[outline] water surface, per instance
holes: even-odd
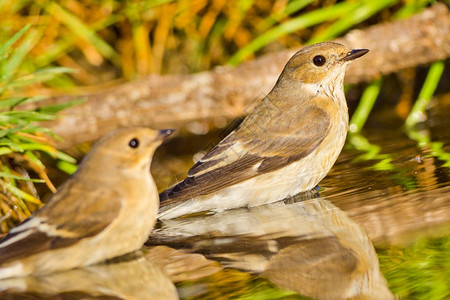
[[[158,223],[153,235],[143,250],[129,258],[116,260],[108,264],[51,275],[47,278],[26,278],[0,282],[0,288],[9,290],[0,296],[11,299],[47,299],[66,298],[137,299],[176,298],[172,292],[175,285],[181,299],[303,299],[307,297],[319,299],[336,299],[366,297],[370,299],[391,299],[394,294],[409,299],[445,299],[449,296],[450,260],[450,97],[444,96],[435,101],[429,112],[429,119],[414,130],[406,131],[402,128],[403,121],[390,109],[377,110],[370,118],[361,135],[350,135],[343,151],[328,176],[321,182],[319,191],[303,193],[282,201],[252,208],[242,208],[219,213],[203,213]],[[162,189],[184,177],[195,154],[215,144],[220,133],[214,131],[208,135],[175,139],[158,151],[152,170],[158,185]]]

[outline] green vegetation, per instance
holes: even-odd
[[[356,27],[362,27],[397,18],[404,18],[423,9],[434,1],[428,0],[403,1],[399,0],[362,0],[328,1],[294,0],[289,1],[247,0],[201,0],[193,2],[185,0],[120,1],[108,0],[91,1],[83,0],[70,1],[32,0],[0,1],[0,12],[2,16],[2,33],[11,35],[21,29],[25,24],[32,23],[36,39],[36,45],[26,58],[27,68],[32,69],[54,65],[73,68],[80,71],[52,80],[49,84],[53,86],[93,85],[119,78],[131,79],[153,73],[190,73],[229,63],[235,65],[245,60],[275,49],[290,48],[335,38]]]
[[[430,156],[436,157],[444,162],[443,167],[450,167],[450,154],[444,150],[444,143],[437,141],[432,141],[428,130],[417,128],[418,123],[426,120],[426,109],[431,99],[434,94],[440,79],[441,79],[445,66],[444,62],[440,61],[432,64],[430,68],[425,81],[422,87],[417,100],[414,105],[405,123],[405,128],[409,138],[416,141],[419,147],[426,153],[428,152]]]
[[[395,246],[377,249],[379,257],[381,270],[388,281],[390,289],[397,295],[404,299],[447,299],[450,294],[450,287],[449,283],[450,273],[450,237],[444,237],[442,238],[430,238],[417,241],[412,245],[407,247]]]
[[[349,135],[348,139],[351,146],[360,151],[365,152],[359,157],[366,160],[380,160],[373,165],[373,169],[382,171],[393,170],[394,167],[391,162],[393,158],[388,154],[380,154],[380,147],[372,144],[360,133],[380,93],[382,85],[382,79],[378,79],[367,86],[361,98],[360,102],[349,123]],[[412,139],[417,141],[419,146],[423,149],[425,144],[433,149],[431,155],[435,156],[442,160],[446,161],[447,167],[450,163],[449,154],[442,150],[442,143],[432,143],[429,139],[426,133],[420,133],[413,127],[420,122],[426,120],[426,108],[434,93],[440,80],[444,70],[445,64],[441,61],[431,65],[428,75],[422,87],[418,97],[405,122],[405,126],[408,136]],[[418,12],[428,4],[428,1],[411,1],[407,3],[398,11],[393,16],[394,19],[405,18],[413,14]]]
[[[73,103],[68,103],[64,105],[44,106],[32,108],[35,103],[45,99],[39,96],[32,97],[19,96],[24,88],[49,80],[62,73],[67,73],[72,71],[62,67],[55,67],[43,68],[31,73],[21,72],[20,67],[24,59],[37,41],[34,31],[30,30],[30,26],[26,26],[9,39],[0,48],[0,94],[0,210],[1,214],[0,232],[7,232],[10,227],[25,219],[38,207],[42,204],[32,182],[45,182],[50,190],[55,191],[54,187],[47,175],[45,167],[41,159],[43,153],[59,161],[63,161],[69,164],[75,163],[74,159],[54,148],[49,138],[56,138],[48,129],[35,123],[43,121],[53,120],[58,112]],[[40,179],[31,179],[29,173],[37,175]]]
[[[445,67],[444,61],[440,61],[432,64],[430,68],[426,79],[419,94],[418,98],[409,115],[405,123],[406,127],[410,128],[418,123],[418,122],[426,120],[425,114],[426,115],[425,111],[427,106],[433,95],[436,89]]]

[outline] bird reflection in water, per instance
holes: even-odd
[[[217,262],[224,267],[237,269],[267,278],[279,286],[316,299],[394,299],[379,269],[378,259],[372,244],[363,229],[332,203],[311,193],[302,193],[283,201],[258,207],[235,209],[212,215],[198,215],[162,221],[147,244],[148,248],[144,250],[146,259],[142,257],[111,262],[43,277],[16,278],[0,281],[0,288],[9,299],[21,299],[32,294],[33,299],[55,299],[54,295],[76,299],[105,297],[109,299],[179,299],[172,281],[195,280],[215,273],[221,269]],[[162,267],[155,266],[153,262]]]
[[[373,246],[362,227],[355,223],[342,211],[324,198],[319,199],[313,192],[299,194],[291,198],[271,204],[257,207],[236,209],[217,214],[186,217],[161,221],[160,227],[151,237],[149,245],[165,244],[177,248],[189,249],[190,251],[203,254],[208,258],[218,261],[225,267],[234,268],[264,276],[277,285],[316,299],[393,299],[393,295],[387,287],[387,283],[379,269],[378,259]]]
[[[160,268],[147,260],[141,255],[128,255],[109,262],[40,277],[26,277],[5,279],[0,281],[0,298],[13,299],[118,299],[134,300],[157,299],[179,299],[175,286]]]

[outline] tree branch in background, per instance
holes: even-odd
[[[92,141],[114,128],[122,126],[141,125],[156,128],[170,127],[181,128],[194,121],[222,118],[232,119],[248,113],[253,107],[273,86],[285,63],[299,49],[292,49],[266,55],[252,61],[246,62],[235,68],[229,67],[218,67],[213,70],[190,75],[151,76],[94,93],[86,96],[87,102],[65,110],[61,118],[44,124],[65,140],[58,143],[58,148],[66,148],[87,141]],[[373,80],[381,76],[406,68],[441,60],[450,56],[450,17],[448,8],[443,4],[437,4],[407,19],[377,25],[361,30],[352,31],[338,41],[352,48],[369,48],[371,52],[351,65],[345,79],[347,84]],[[46,104],[57,104],[71,100],[76,96],[64,96],[51,98]]]

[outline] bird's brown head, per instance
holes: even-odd
[[[324,42],[305,47],[296,53],[287,63],[280,77],[287,81],[299,82],[309,84],[327,84],[336,81],[342,81],[348,64],[355,59],[367,53],[370,50],[364,49],[356,49],[352,50],[341,44],[333,42]]]
[[[130,127],[115,130],[101,138],[88,153],[84,159],[80,168],[93,169],[114,170],[114,169],[123,170],[139,169],[143,168],[148,171],[151,163],[154,152],[161,143],[165,139],[175,131],[171,129],[161,130],[154,130],[149,128],[139,127]]]

